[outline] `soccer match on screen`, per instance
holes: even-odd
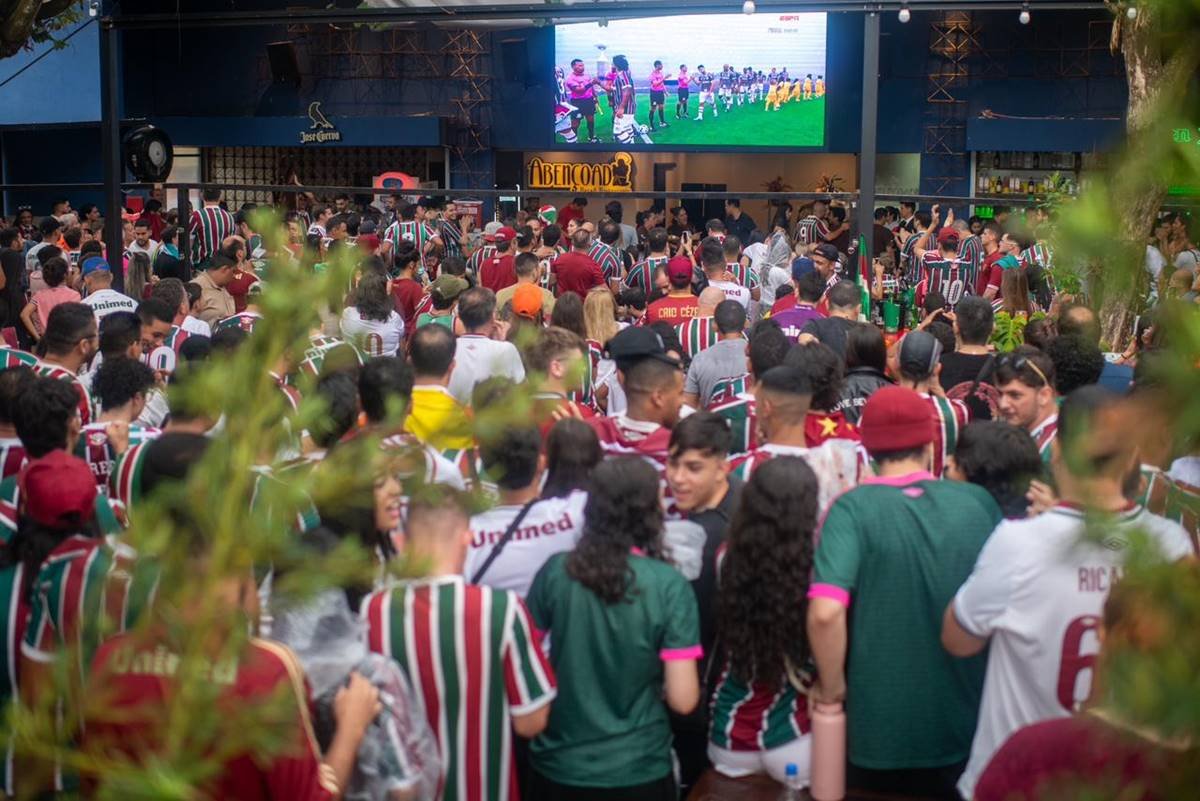
[[[826,72],[826,16],[822,13],[770,15],[701,15],[559,25],[555,36],[555,142],[577,144],[817,147],[824,145],[825,110],[828,87]]]

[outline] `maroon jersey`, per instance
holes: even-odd
[[[284,645],[252,638],[238,655],[217,662],[212,666],[210,682],[218,692],[214,701],[214,729],[204,735],[214,750],[225,742],[242,740],[239,721],[254,709],[271,710],[278,742],[270,754],[260,749],[230,754],[220,771],[208,781],[202,793],[205,797],[251,801],[286,799],[290,801],[321,801],[338,797],[339,790],[333,770],[322,762],[311,719],[311,693],[300,662]],[[84,740],[85,747],[145,759],[162,749],[170,722],[166,713],[176,688],[175,673],[183,648],[162,638],[121,635],[100,646],[93,663],[89,685],[106,699],[105,705],[93,705]]]

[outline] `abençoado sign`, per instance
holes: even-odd
[[[633,191],[634,163],[630,153],[621,152],[613,155],[610,161],[602,163],[566,162],[552,161],[537,157],[530,160],[527,166],[529,189],[572,192]]]

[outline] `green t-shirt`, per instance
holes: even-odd
[[[453,314],[434,315],[428,312],[424,312],[418,317],[414,328],[419,328],[430,323],[437,323],[453,330],[454,316]]]
[[[840,496],[832,505],[821,529],[810,596],[835,598],[849,605],[846,702],[849,761],[867,769],[912,769],[944,766],[967,760],[974,735],[986,664],[986,653],[962,660],[945,652],[940,639],[944,610],[973,569],[981,547],[1003,516],[989,493],[974,484],[936,479],[927,472],[907,476],[872,480]]]
[[[557,554],[537,573],[526,602],[538,628],[549,633],[552,663],[558,682],[558,695],[551,707],[549,726],[532,744],[532,763],[544,776],[563,785],[588,787],[623,787],[661,780],[672,771],[671,747],[672,738],[667,709],[663,701],[663,660],[699,658],[701,654],[698,615],[694,594],[687,580],[668,563],[631,554],[627,560],[634,579],[626,602],[608,605],[566,573],[566,554]]]

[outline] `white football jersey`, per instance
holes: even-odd
[[[1085,523],[1083,512],[1063,504],[1035,518],[1002,522],[984,545],[973,570],[952,603],[958,624],[977,637],[990,638],[990,649],[978,723],[968,764],[957,786],[963,798],[971,798],[980,775],[1001,745],[1018,729],[1039,721],[1070,716],[1089,696],[1099,647],[1097,636],[1108,591],[1121,576],[1131,531],[1145,531],[1166,559],[1177,560],[1193,553],[1184,528],[1137,506],[1121,514],[1100,544],[1084,542]]]
[[[751,295],[750,290],[735,282],[715,281],[710,280],[708,285],[720,289],[724,292],[727,300],[734,300],[738,302],[748,311],[751,300]]]
[[[340,324],[341,334],[349,341],[353,342],[367,357],[384,356],[395,356],[399,351],[404,334],[404,322],[398,313],[392,310],[387,321],[363,319],[356,307],[350,306],[344,310]]]
[[[523,598],[527,595],[535,575],[552,555],[573,549],[582,533],[587,493],[575,490],[566,497],[540,500],[532,505],[512,537],[481,579],[480,583],[493,588],[514,591]],[[496,506],[486,512],[473,516],[470,522],[472,537],[462,574],[470,581],[489,556],[520,510],[521,506]]]

